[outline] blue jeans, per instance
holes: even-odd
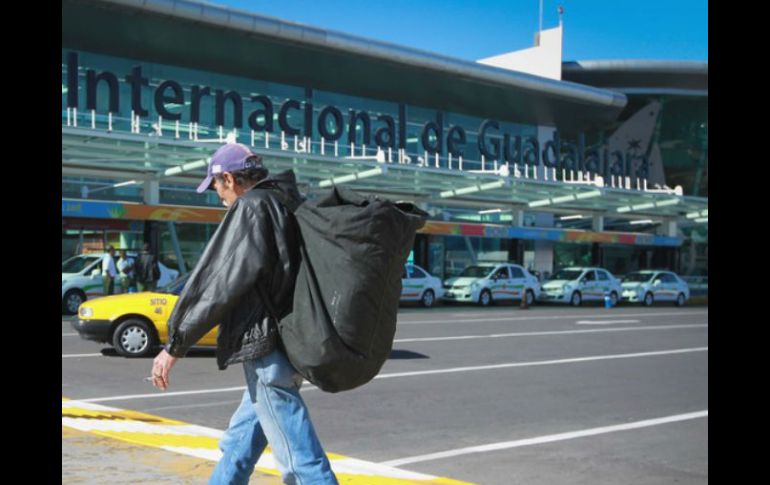
[[[285,484],[307,485],[314,484],[334,484],[338,483],[317,437],[305,404],[299,392],[303,378],[298,374],[282,351],[277,350],[264,357],[244,362],[247,387],[240,405],[233,415],[219,445],[223,455],[210,478],[209,485],[236,484],[247,484],[257,462],[269,441]]]

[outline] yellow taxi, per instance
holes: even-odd
[[[86,301],[79,306],[78,319],[72,322],[72,326],[84,339],[111,344],[120,355],[131,357],[142,357],[151,355],[158,345],[167,343],[167,321],[189,276],[187,273],[166,286],[153,292],[132,293],[109,296]],[[204,346],[216,346],[217,326],[200,340],[197,345]]]

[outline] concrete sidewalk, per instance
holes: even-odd
[[[62,426],[62,484],[88,484],[101,485],[107,483],[118,485],[150,484],[179,485],[205,484],[216,463],[209,460],[179,454],[157,448],[136,445]],[[255,471],[249,484],[281,485],[280,478]]]

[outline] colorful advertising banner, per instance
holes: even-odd
[[[224,216],[226,210],[212,208],[133,204],[116,202],[89,201],[62,199],[62,217],[80,217],[110,219],[148,220],[207,223],[219,223]]]
[[[608,232],[579,231],[553,228],[548,229],[544,228],[520,227],[486,224],[455,223],[430,221],[418,232],[425,234],[455,236],[466,236],[500,238],[532,240],[545,240],[557,242],[592,243],[599,243],[633,245],[669,246],[676,247],[681,245],[681,239],[647,234]]]

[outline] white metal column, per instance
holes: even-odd
[[[146,180],[143,185],[143,196],[145,204],[152,205],[156,205],[160,203],[159,198],[159,180]]]
[[[604,216],[600,215],[593,215],[592,218],[592,230],[595,232],[600,232],[604,231]]]
[[[477,264],[477,257],[472,245],[471,241],[469,236],[465,236],[464,239],[466,246],[467,249],[471,257],[472,262],[473,266]]]
[[[168,229],[171,237],[172,243],[177,259],[179,266],[180,273],[183,274],[187,272],[186,266],[184,260],[179,243],[176,230],[175,225],[173,221],[168,221]]]

